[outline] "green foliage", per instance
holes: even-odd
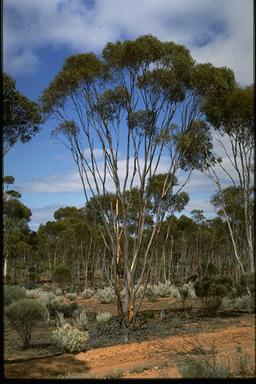
[[[27,298],[24,298],[14,302],[7,307],[5,311],[5,314],[12,328],[17,331],[22,340],[24,348],[26,348],[30,345],[31,337],[32,330],[38,322],[47,320],[49,315],[47,308],[39,301]]]
[[[194,286],[196,295],[199,297],[202,303],[203,310],[208,314],[215,315],[218,308],[221,306],[222,300],[225,296],[229,295],[232,289],[232,281],[227,277],[219,275],[213,276],[205,276],[196,282]]]
[[[14,302],[18,300],[26,297],[26,291],[24,288],[17,286],[9,286],[5,285],[4,288],[4,306],[8,306]]]
[[[55,282],[59,284],[59,286],[63,288],[67,285],[70,280],[71,282],[71,272],[70,268],[66,265],[65,264],[61,264],[57,266],[56,266],[52,274],[52,278]]]
[[[215,158],[212,152],[212,140],[210,132],[207,124],[203,121],[197,120],[199,121],[193,121],[191,125],[183,132],[175,137],[179,151],[180,155],[180,164],[181,168],[185,170],[194,169],[204,170],[208,168],[209,165],[215,162]]]
[[[88,340],[89,336],[88,332],[83,332],[79,331],[76,327],[73,326],[68,323],[64,323],[55,330],[53,332],[53,340],[59,350],[70,353],[77,352],[82,350],[86,341]]]
[[[58,305],[57,310],[58,308],[58,312],[62,312],[64,315],[64,317],[71,318],[73,316],[74,312],[78,310],[79,307],[80,309],[80,305],[75,302],[73,302],[69,304],[62,304]]]
[[[18,142],[25,143],[31,140],[31,139],[39,130],[39,126],[41,122],[41,115],[39,106],[35,103],[16,90],[16,85],[14,80],[4,72],[3,77],[3,105],[2,124],[4,144],[4,155],[8,152],[10,148]]]

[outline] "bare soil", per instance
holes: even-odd
[[[134,328],[131,332],[123,332],[122,328],[118,326],[116,315],[116,308],[114,304],[100,304],[94,299],[84,300],[79,297],[76,301],[84,306],[87,311],[93,315],[99,311],[108,311],[114,316],[108,323],[96,327],[92,315],[88,328],[90,339],[82,352],[74,354],[60,354],[54,348],[51,342],[51,332],[55,328],[54,323],[47,327],[43,326],[36,328],[32,335],[32,347],[24,351],[15,332],[6,325],[4,335],[4,369],[6,378],[72,378],[92,378],[99,377],[112,378],[116,377],[129,378],[177,378],[182,377],[177,367],[177,359],[179,355],[192,349],[196,338],[206,346],[210,346],[214,343],[219,355],[232,354],[236,347],[240,346],[244,353],[255,358],[255,315],[221,310],[215,318],[207,318],[200,313],[198,300],[188,300],[187,307],[183,312],[179,300],[173,300],[171,303],[169,298],[162,298],[154,302],[145,302],[140,312]]]

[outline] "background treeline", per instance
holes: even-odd
[[[97,207],[96,200],[101,199],[104,206],[106,216],[108,221],[114,220],[111,204],[115,199],[114,195],[94,197],[83,208],[67,207],[56,210],[54,214],[54,220],[40,225],[37,231],[30,230],[29,223],[31,212],[20,200],[21,194],[9,188],[15,179],[11,177],[5,177],[4,208],[5,231],[4,235],[5,275],[8,283],[13,284],[22,282],[31,283],[51,279],[52,273],[57,265],[64,264],[71,268],[72,275],[71,284],[73,288],[93,287],[97,288],[110,285],[113,278],[114,270],[111,246],[108,242],[101,215]],[[183,192],[170,203],[171,209],[159,226],[155,240],[151,249],[147,267],[148,273],[148,283],[155,284],[169,282],[176,285],[182,284],[194,275],[202,276],[209,263],[213,264],[223,273],[238,282],[241,276],[241,269],[236,261],[228,226],[221,209],[217,213],[215,218],[207,219],[201,209],[193,210],[190,217],[184,215],[176,216],[175,212],[182,211],[189,200],[188,194]],[[229,187],[224,190],[226,198],[225,206],[232,225],[235,229],[234,234],[239,252],[245,271],[249,271],[247,245],[244,233],[245,229],[243,211],[239,197],[239,192],[233,187]],[[149,198],[145,223],[146,229],[141,248],[137,273],[140,274],[144,264],[143,255],[153,228],[154,206]],[[129,213],[129,250],[133,253],[133,245],[136,234],[135,230],[137,210],[136,203],[136,195],[137,191],[135,187],[131,192],[133,199],[133,203]],[[211,203],[218,209],[218,193],[212,196]],[[124,265],[121,260],[120,274],[122,278]],[[156,183],[152,183],[149,189],[150,194]]]

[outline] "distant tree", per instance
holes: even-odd
[[[8,261],[10,254],[18,255],[21,249],[24,250],[24,244],[20,243],[22,240],[22,236],[29,233],[29,229],[28,225],[30,218],[32,214],[30,209],[20,201],[21,195],[18,191],[8,189],[10,184],[13,184],[15,179],[11,176],[6,176],[3,181],[5,190],[3,191],[4,196],[3,200],[4,238],[4,246],[3,250],[4,256],[3,260],[4,264],[4,276],[6,277],[8,274]],[[26,251],[28,250],[29,246],[28,244],[25,245]]]
[[[30,141],[33,136],[38,132],[40,123],[41,123],[42,119],[38,104],[30,100],[18,91],[17,92],[15,81],[8,75],[4,72],[3,77],[3,108],[2,123],[4,147],[3,150],[3,155],[6,155],[11,148],[19,141],[23,143]]]

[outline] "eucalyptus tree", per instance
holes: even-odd
[[[213,99],[211,98],[205,103],[204,108],[208,121],[212,123],[216,130],[217,140],[224,152],[225,159],[225,163],[222,163],[222,159],[219,160],[219,169],[211,166],[207,170],[207,175],[213,180],[217,187],[219,198],[221,197],[223,213],[227,221],[236,259],[240,267],[242,272],[244,272],[244,266],[240,259],[237,242],[235,240],[233,230],[228,213],[226,211],[226,205],[224,193],[224,188],[220,171],[224,174],[231,184],[237,191],[237,196],[243,194],[243,203],[242,207],[244,219],[245,237],[247,244],[248,263],[246,262],[248,270],[254,272],[254,213],[253,204],[254,142],[254,86],[242,88],[237,86],[228,94],[222,95],[218,98]]]
[[[38,104],[28,98],[17,90],[15,80],[9,75],[3,72],[3,92],[2,96],[3,104],[2,125],[3,133],[3,140],[4,144],[3,149],[3,155],[6,155],[11,148],[19,141],[23,143],[30,141],[35,134],[39,131],[39,127],[42,120],[40,109]]]
[[[214,160],[211,156],[211,144],[207,125],[201,120],[203,116],[201,109],[204,98],[210,93],[227,92],[232,85],[233,75],[229,69],[197,65],[186,48],[173,42],[161,42],[150,34],[131,41],[108,43],[103,50],[101,57],[89,53],[74,55],[67,58],[61,70],[55,77],[41,97],[43,109],[46,115],[54,118],[57,125],[53,132],[70,150],[76,163],[83,187],[86,201],[99,195],[107,196],[110,192],[114,194],[114,200],[110,205],[111,215],[107,215],[103,204],[104,198],[95,200],[99,208],[113,259],[114,272],[113,285],[116,291],[118,314],[124,315],[130,324],[134,321],[138,308],[135,302],[138,289],[146,277],[151,248],[163,217],[163,209],[165,199],[173,185],[173,179],[178,169],[182,168],[187,171],[186,181],[177,189],[180,191],[190,176],[193,169],[207,166],[205,153],[201,149],[207,147],[207,159]],[[162,172],[164,166],[165,177],[155,209],[152,230],[147,240],[147,245],[142,254],[142,246],[146,231],[145,224],[147,213],[147,187],[149,179]],[[139,190],[137,221],[135,230],[133,251],[129,250],[129,234],[128,212],[132,203],[125,192],[135,187]],[[138,262],[143,257],[144,266],[140,274],[135,280]],[[122,282],[120,278],[120,264],[122,259],[124,266],[124,278]],[[124,285],[125,299],[123,304],[120,293]]]

